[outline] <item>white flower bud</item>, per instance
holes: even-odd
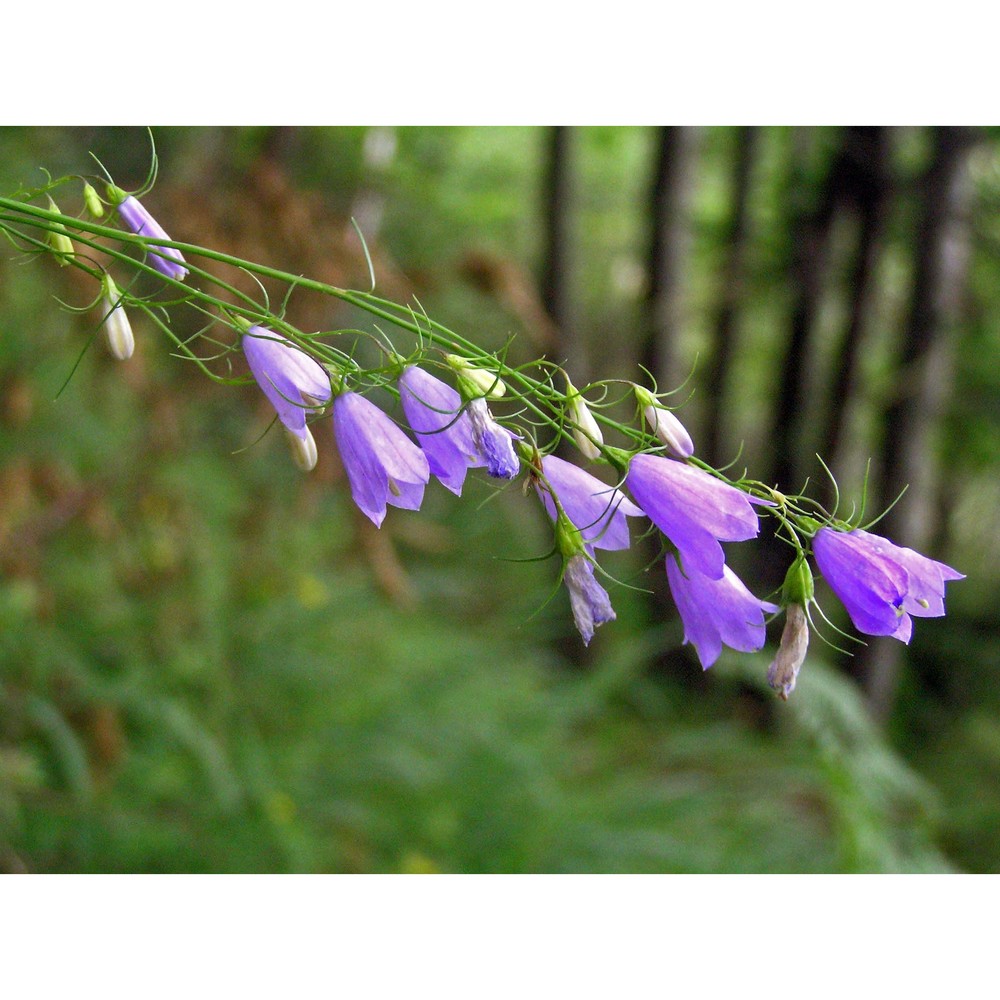
[[[286,436],[295,465],[302,471],[307,472],[315,468],[318,458],[317,445],[307,425],[303,430],[303,437],[286,429]]]
[[[105,276],[104,283],[105,289],[103,301],[105,315],[103,326],[111,353],[117,359],[121,361],[129,359],[134,351],[134,338],[129,319],[121,303],[121,294],[117,287],[109,276]]]
[[[678,457],[687,458],[694,453],[694,445],[692,439],[683,425],[673,412],[659,404],[655,396],[641,386],[634,385],[635,396],[643,409],[645,420],[654,434],[672,452]]]
[[[572,425],[572,433],[577,446],[583,455],[593,461],[601,456],[599,445],[603,443],[603,436],[601,430],[589,408],[584,398],[567,379],[567,409],[569,418]]]
[[[464,395],[468,398],[483,397],[490,399],[499,399],[506,393],[506,387],[496,374],[488,370],[471,365],[465,358],[452,354],[447,354],[445,359],[455,372]]]

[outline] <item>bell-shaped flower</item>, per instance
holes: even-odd
[[[585,645],[589,644],[597,627],[616,618],[608,593],[595,577],[595,564],[591,549],[585,542],[580,531],[570,521],[564,509],[556,513],[554,528],[557,548],[563,559],[562,580],[568,591],[575,624]]]
[[[672,554],[667,557],[666,568],[670,589],[684,626],[684,642],[694,645],[703,669],[708,669],[717,659],[724,645],[742,652],[751,652],[761,649],[766,639],[764,613],[777,611],[776,605],[756,599],[728,566],[723,565],[721,577],[713,578],[681,566],[679,560]]]
[[[627,486],[641,509],[680,551],[685,570],[718,580],[723,577],[724,554],[719,541],[739,541],[757,537],[760,522],[752,504],[773,505],[770,501],[755,498],[694,466],[656,455],[637,454],[630,461],[626,479]]]
[[[293,455],[298,466],[307,471],[315,466],[317,454],[315,443],[306,422],[309,415],[323,408],[332,395],[329,376],[319,363],[278,333],[256,325],[249,328],[242,337],[242,347],[250,369],[260,387],[276,410],[279,419],[287,431]]]
[[[104,312],[103,326],[111,353],[117,360],[126,360],[131,357],[134,351],[134,337],[130,322],[121,301],[121,293],[110,276],[106,274],[103,279],[104,291],[102,301]]]
[[[511,432],[502,427],[493,417],[484,397],[477,397],[468,402],[467,411],[470,420],[474,444],[477,452],[484,460],[489,475],[496,478],[512,479],[516,477],[521,466],[514,447],[514,438]]]
[[[550,517],[557,519],[557,508],[549,489],[554,492],[566,516],[589,546],[608,550],[628,549],[630,541],[627,517],[643,516],[643,512],[617,489],[609,486],[580,468],[554,455],[546,455],[540,460],[545,483],[536,482],[539,495]]]
[[[470,416],[463,409],[461,397],[455,389],[416,366],[408,366],[399,378],[400,399],[410,427],[417,436],[417,440],[427,459],[431,473],[447,488],[457,495],[461,495],[468,468],[486,465],[486,461],[477,448]]]
[[[158,240],[170,240],[169,236],[138,200],[114,185],[108,185],[107,192],[109,199],[115,206],[125,226],[134,234]],[[172,247],[159,247],[149,246],[148,251],[150,265],[167,277],[182,282],[189,271],[184,266],[185,260],[180,250]]]
[[[695,452],[692,439],[684,426],[671,410],[661,405],[654,395],[643,387],[633,384],[633,390],[639,404],[642,408],[645,419],[651,430],[662,443],[666,445],[669,451],[681,458],[688,458]]]
[[[964,575],[946,565],[859,528],[845,533],[825,526],[817,532],[813,540],[813,552],[819,569],[835,594],[844,605],[854,625],[864,634],[887,635],[908,643],[912,634],[912,617],[937,617],[945,615],[944,598],[946,581],[963,579]]]
[[[379,528],[384,518],[387,504],[410,510],[419,510],[430,471],[428,460],[423,451],[407,437],[395,422],[365,397],[352,392],[344,392],[336,397],[333,406],[335,436],[342,463],[347,474],[353,499],[362,512]]]

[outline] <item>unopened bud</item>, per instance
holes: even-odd
[[[121,303],[121,293],[109,275],[105,275],[103,305],[105,312],[103,326],[111,353],[118,360],[128,360],[134,352],[134,338],[129,319]]]
[[[84,184],[83,193],[84,202],[87,209],[94,218],[102,218],[105,213],[105,208],[95,188],[89,182]]]
[[[295,465],[302,471],[307,472],[315,468],[318,458],[317,445],[307,425],[303,430],[303,437],[286,429],[286,436]]]
[[[69,259],[74,253],[73,243],[63,225],[56,223],[48,232],[48,242],[55,255],[60,266],[65,266],[69,263]],[[59,209],[53,199],[49,196],[49,209],[54,212],[59,213]]]
[[[633,385],[634,391],[637,400],[644,413],[645,420],[656,437],[672,452],[680,458],[689,458],[694,452],[694,444],[686,429],[674,413],[660,404],[654,395],[641,386]]]
[[[455,372],[463,395],[468,399],[480,397],[491,399],[501,398],[505,394],[506,386],[497,375],[485,369],[473,366],[465,359],[457,355],[449,354],[444,357]]]
[[[799,553],[787,572],[782,588],[781,603],[785,605],[798,604],[806,607],[812,600],[815,592],[814,579],[806,558],[804,554]]]
[[[768,682],[782,700],[786,700],[795,687],[798,674],[807,652],[809,637],[808,621],[802,604],[792,603],[786,607],[786,620],[776,657],[768,669]]]
[[[567,406],[568,416],[572,425],[572,433],[577,446],[584,456],[592,460],[599,458],[601,454],[599,445],[603,444],[603,435],[584,398],[567,379]]]

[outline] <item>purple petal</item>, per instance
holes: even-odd
[[[136,198],[129,196],[116,206],[120,216],[128,229],[135,234],[156,239],[170,240],[170,237]],[[163,247],[156,249],[148,248],[149,264],[166,276],[179,281],[184,279],[189,271],[183,266],[184,258],[180,250],[172,247]]]
[[[631,545],[626,517],[642,516],[643,512],[617,489],[609,486],[580,468],[555,456],[549,455],[542,458],[542,470],[569,519],[587,542],[595,548],[610,550],[626,549]],[[550,517],[556,519],[556,509],[552,497],[546,489],[539,487],[539,495]]]
[[[653,455],[639,454],[631,459],[626,481],[629,489],[644,512],[681,552],[687,569],[717,579],[723,576],[724,554],[718,541],[739,541],[756,537],[759,531],[759,521],[751,503],[769,505],[769,501],[760,501],[697,468],[678,461]]]
[[[467,410],[471,423],[473,436],[477,451],[483,457],[489,475],[498,478],[512,479],[516,477],[520,469],[520,464],[514,447],[512,434],[494,420],[485,399],[481,397],[470,401]]]
[[[309,356],[278,334],[260,326],[254,326],[242,337],[242,346],[249,366],[258,384],[276,410],[281,421],[287,429],[301,438],[305,435],[306,418],[315,408],[308,401],[327,402],[331,394],[329,378],[323,368]]]
[[[424,454],[386,414],[364,397],[347,391],[334,400],[334,429],[339,452],[351,487],[352,496],[360,509],[379,527],[384,519],[387,504],[413,510],[419,508],[430,473],[428,462]]]
[[[407,420],[428,460],[430,471],[450,490],[457,495],[461,493],[468,468],[482,466],[485,462],[476,449],[470,419],[462,410],[462,401],[458,393],[445,383],[415,366],[409,366],[399,378],[400,397]]]
[[[756,598],[728,566],[724,566],[722,577],[715,579],[701,574],[684,571],[673,556],[667,556],[666,567],[669,585],[684,626],[685,641],[694,645],[703,668],[707,669],[717,660],[723,644],[744,653],[761,649],[766,639],[764,613],[777,611],[777,606]]]

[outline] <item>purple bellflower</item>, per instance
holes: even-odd
[[[114,203],[125,226],[134,234],[155,239],[170,240],[169,236],[137,199],[113,185],[108,185],[108,198]],[[189,271],[184,266],[184,258],[180,250],[172,247],[164,247],[154,248],[150,246],[148,250],[150,265],[167,277],[182,282]]]
[[[589,546],[609,550],[628,549],[630,542],[627,517],[643,516],[643,512],[617,489],[609,486],[578,467],[553,455],[546,455],[541,461],[543,475],[554,492],[567,517]],[[550,517],[557,518],[556,506],[548,490],[538,483],[539,495]]]
[[[740,541],[756,537],[759,531],[758,517],[752,504],[772,505],[770,501],[755,498],[697,468],[676,460],[650,454],[638,454],[631,459],[626,479],[629,490],[643,511],[679,550],[686,571],[720,581],[724,575],[724,554],[719,541]]]
[[[458,392],[442,381],[415,366],[408,366],[399,378],[400,396],[404,412],[426,458],[431,472],[450,491],[460,496],[468,469],[485,465],[485,460],[477,449],[469,414],[462,411],[462,401]]]
[[[242,347],[252,373],[258,384],[277,412],[279,419],[287,430],[297,464],[307,471],[316,465],[316,446],[306,422],[307,416],[327,403],[331,396],[330,380],[324,369],[312,358],[279,334],[260,326],[252,326],[242,337]]]
[[[964,578],[963,574],[946,565],[860,529],[844,532],[825,527],[818,531],[813,541],[813,552],[820,571],[860,632],[871,635],[888,635],[909,644],[912,633],[912,617],[939,617],[945,614],[944,600],[945,582]]]
[[[672,554],[667,557],[666,568],[670,589],[684,625],[684,642],[694,645],[703,669],[708,669],[717,659],[724,645],[743,652],[752,652],[763,648],[766,636],[763,612],[777,612],[777,605],[756,599],[728,566],[723,565],[721,577],[713,578],[681,567],[676,557]]]
[[[477,452],[482,455],[489,475],[496,478],[512,479],[516,477],[521,466],[513,444],[514,436],[494,420],[484,397],[476,397],[469,402],[467,412],[470,419],[473,438]]]
[[[429,462],[423,451],[406,436],[393,420],[366,398],[353,392],[345,392],[336,397],[333,405],[335,436],[341,459],[347,474],[353,499],[362,512],[379,528],[384,518],[387,504],[410,510],[419,509],[430,474]]]

